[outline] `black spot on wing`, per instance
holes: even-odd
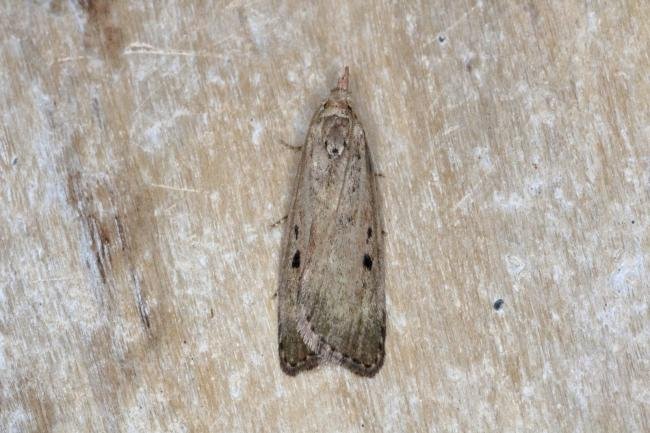
[[[297,249],[293,257],[292,262],[291,264],[292,268],[299,268],[300,266],[300,251],[298,250]]]
[[[296,225],[294,225],[294,231],[295,239],[298,239],[299,231],[299,227]]]
[[[372,269],[373,261],[371,257],[367,254],[365,254],[363,260],[363,265],[366,269],[370,271]]]

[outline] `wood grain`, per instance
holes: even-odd
[[[648,283],[650,254],[650,10],[644,1],[415,1],[411,2],[185,1],[34,0],[1,2],[0,16],[0,432],[303,432],[326,431],[355,432],[644,432],[650,430]],[[322,367],[294,378],[282,374],[277,359],[276,292],[282,227],[271,225],[285,214],[299,154],[281,143],[301,145],[313,111],[345,64],[350,66],[354,106],[366,130],[378,171],[385,215],[388,328],[385,365],[374,379],[359,378],[341,368]]]

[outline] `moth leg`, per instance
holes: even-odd
[[[280,143],[284,146],[294,151],[301,151],[303,147],[304,146],[289,145],[286,141],[282,140],[280,140]]]
[[[274,228],[282,224],[288,219],[288,215],[284,215],[283,217],[271,224],[269,228],[273,229]]]

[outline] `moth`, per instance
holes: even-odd
[[[278,303],[279,358],[282,370],[290,376],[313,368],[322,362],[341,364],[359,376],[374,376],[383,364],[385,351],[386,322],[384,284],[384,254],[382,218],[379,205],[374,170],[364,131],[351,106],[348,86],[350,70],[346,67],[337,84],[313,116],[302,151],[283,242]]]

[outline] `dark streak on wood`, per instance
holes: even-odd
[[[92,191],[92,188],[84,188],[81,181],[81,175],[77,172],[68,175],[67,181],[68,195],[68,201],[77,211],[90,242],[90,249],[94,258],[95,266],[101,280],[101,284],[106,284],[112,268],[112,264],[111,245],[114,238],[112,230],[112,225],[102,220],[95,208],[94,203],[97,199],[92,195],[98,191]]]
[[[68,160],[67,193],[68,203],[76,212],[79,217],[82,231],[81,242],[84,242],[84,259],[104,290],[97,295],[102,297],[104,292],[114,299],[129,299],[128,294],[123,291],[130,287],[133,302],[143,328],[149,337],[153,337],[151,330],[154,325],[147,299],[147,287],[144,279],[147,274],[138,264],[142,254],[138,247],[141,243],[143,232],[148,239],[150,234],[147,228],[151,227],[151,221],[142,215],[142,204],[148,202],[141,197],[133,198],[128,194],[129,188],[121,184],[119,179],[109,179],[93,177],[85,178],[78,169],[70,168],[80,166],[74,157],[79,153],[80,141],[78,137],[72,143],[75,149]]]
[[[114,220],[115,218],[115,223],[119,240],[120,240],[120,244],[122,251],[125,251],[127,245],[124,234],[124,228],[122,224],[121,219],[119,215],[115,215]]]
[[[96,268],[99,272],[102,284],[106,284],[107,280],[106,279],[106,271],[102,263],[102,260],[100,254],[96,251],[94,255],[95,258],[95,262]]]

